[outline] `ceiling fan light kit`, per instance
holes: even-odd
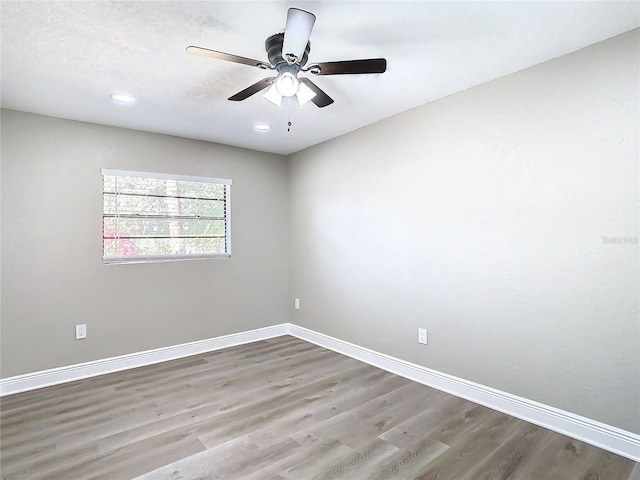
[[[317,94],[305,84],[301,82],[299,82],[295,96],[298,102],[299,106],[303,106],[314,98]],[[282,95],[278,90],[277,85],[273,84],[263,95],[263,97],[275,105],[279,107],[282,105],[282,97],[290,97],[287,95]]]
[[[386,60],[382,58],[316,63],[305,68],[310,51],[309,38],[316,19],[315,14],[291,7],[288,11],[285,32],[269,36],[265,42],[269,63],[200,47],[190,46],[185,49],[188,53],[251,66],[266,70],[275,70],[277,74],[276,78],[270,77],[261,80],[228,98],[231,101],[241,101],[263,90],[269,88],[262,96],[279,108],[282,104],[282,97],[296,97],[300,107],[310,101],[320,108],[333,104],[333,99],[308,78],[297,76],[300,72],[319,75],[370,74],[382,73],[386,72]]]

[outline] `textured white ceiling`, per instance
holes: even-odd
[[[574,2],[329,2],[238,1],[126,2],[19,2],[1,1],[1,83],[2,107],[53,116],[206,140],[269,152],[289,154],[439,98],[581,48],[640,26],[640,3],[636,1]],[[323,76],[312,79],[336,101],[322,110],[311,104],[279,109],[257,94],[242,102],[230,102],[225,99],[271,73],[256,68],[185,54],[188,44],[266,61],[265,38],[284,29],[287,9],[293,6],[313,12],[317,18],[311,37],[310,63],[385,56],[389,64],[386,74]],[[111,103],[109,94],[116,91],[130,92],[138,101],[129,107]],[[255,132],[253,124],[265,121],[273,126],[269,133]],[[292,123],[291,133],[285,128],[289,115]]]

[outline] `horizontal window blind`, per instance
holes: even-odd
[[[230,194],[231,180],[202,177],[193,177],[155,173],[137,172],[104,169],[102,173],[103,177],[103,263],[127,263],[225,257],[230,257]]]

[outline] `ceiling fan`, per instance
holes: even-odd
[[[301,72],[316,75],[367,74],[384,73],[386,69],[386,59],[381,58],[315,63],[305,67],[310,51],[309,39],[315,20],[315,14],[291,7],[288,11],[285,31],[268,37],[265,43],[269,63],[191,45],[185,49],[188,53],[247,65],[277,72],[277,76],[265,78],[230,97],[229,101],[241,101],[269,87],[263,97],[280,107],[283,97],[296,97],[300,106],[310,101],[322,109],[335,101],[308,78],[297,76]]]

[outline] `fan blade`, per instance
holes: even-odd
[[[356,60],[328,62],[314,64],[305,69],[305,70],[317,75],[357,74],[365,74],[384,73],[386,70],[386,59],[382,58],[378,58],[374,59]]]
[[[316,17],[311,13],[295,8],[289,8],[287,16],[287,20],[282,48],[282,57],[287,61],[291,63],[299,62],[305,51]]]
[[[221,60],[263,68],[267,68],[267,64],[264,62],[239,56],[194,46],[188,46],[186,49],[187,53]]]
[[[253,95],[266,88],[272,84],[275,78],[265,78],[232,96],[227,99],[233,101],[241,101]]]
[[[335,101],[330,97],[314,83],[310,80],[306,78],[299,78],[299,81],[304,84],[317,94],[310,100],[320,108],[326,107]]]

